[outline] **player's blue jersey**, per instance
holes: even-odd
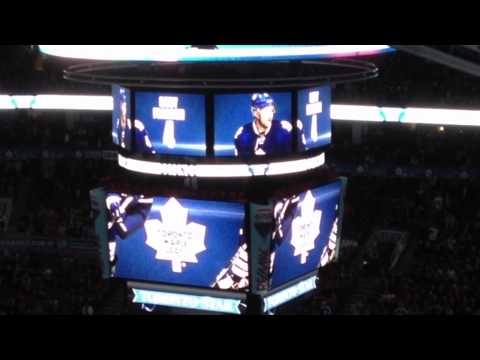
[[[145,152],[155,154],[155,150],[154,150],[147,131],[143,123],[139,120],[135,120],[135,129],[136,147],[136,151],[143,153]]]
[[[152,201],[139,196],[126,196],[110,195],[107,201],[109,225],[108,234],[109,241],[117,241],[125,238],[143,226],[146,219],[150,211]]]
[[[292,153],[292,125],[287,121],[273,121],[270,130],[265,134],[260,134],[253,122],[244,126],[237,130],[235,137],[235,155],[241,157],[249,157],[265,155],[286,155]],[[305,150],[305,138],[302,124],[299,122],[297,129],[299,138],[298,149],[300,152]]]
[[[117,118],[115,126],[117,137],[117,143],[121,148],[126,149],[130,149],[131,143],[131,122],[128,118],[127,121],[127,126],[123,128],[120,125],[120,118]]]
[[[235,141],[236,155],[240,157],[251,157],[261,155],[285,155],[292,152],[292,125],[287,121],[278,121],[274,120],[268,132],[264,134],[260,134],[253,122],[242,127],[238,130],[235,136]]]
[[[136,119],[134,123],[135,129],[136,151],[141,153],[145,152],[155,154],[154,150],[147,131],[142,121]],[[130,147],[130,137],[132,125],[129,119],[127,121],[127,127],[124,129],[121,128],[119,123],[120,121],[118,118],[116,126],[118,130],[118,135],[119,143],[122,148],[129,149]]]

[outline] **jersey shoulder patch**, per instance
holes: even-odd
[[[303,124],[301,120],[297,120],[297,127],[299,130],[303,130]]]
[[[141,131],[143,131],[145,128],[144,124],[139,120],[135,120],[135,128]]]
[[[292,130],[292,126],[290,122],[284,120],[282,121],[281,122],[281,127],[285,130],[289,132],[293,131]]]
[[[235,140],[237,140],[237,138],[241,135],[244,130],[244,127],[243,126],[239,128],[236,133],[234,137]]]

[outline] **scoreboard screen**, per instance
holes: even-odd
[[[135,92],[135,140],[136,152],[141,153],[163,154],[193,156],[206,156],[205,96],[194,94],[181,94],[158,92],[142,92]]]
[[[124,149],[129,150],[131,149],[132,118],[131,113],[131,91],[116,85],[112,87],[113,104],[114,104],[112,115],[112,137],[113,143]]]
[[[274,252],[270,287],[273,289],[324,266],[335,259],[336,254],[338,219],[341,212],[341,205],[343,182],[340,180],[325,186],[319,187],[291,197],[277,201],[274,206],[274,213],[275,227],[273,237],[275,248]]]
[[[275,156],[288,155],[292,153],[292,94],[288,92],[273,93],[256,92],[258,93],[232,94],[216,95],[214,100],[215,150],[215,156],[222,157],[228,157],[251,158],[259,156]]]
[[[179,199],[172,197],[158,197],[148,198],[136,195],[109,193],[106,198],[108,225],[108,238],[113,277],[147,282],[173,284],[223,290],[240,290],[248,287],[248,260],[244,229],[245,208],[243,204],[226,202]]]
[[[298,151],[302,151],[329,145],[331,142],[331,119],[330,115],[331,95],[331,88],[327,86],[298,91],[298,110],[299,114],[297,123],[298,133],[298,142],[299,146]]]

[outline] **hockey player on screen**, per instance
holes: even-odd
[[[275,250],[279,248],[285,240],[292,237],[292,223],[299,212],[302,205],[301,197],[297,195],[286,198],[284,198],[277,202],[274,208],[274,217],[275,225],[272,238],[274,247],[272,250],[271,265],[270,272],[273,273],[273,266],[275,259]],[[334,261],[337,244],[338,215],[335,220],[330,234],[328,243],[322,248],[320,260],[320,266],[322,267],[333,261]]]
[[[108,216],[108,224],[109,260],[112,267],[112,276],[115,270],[114,266],[117,261],[116,252],[116,247],[117,241],[123,240],[140,228],[143,227],[151,208],[153,202],[153,198],[146,198],[142,195],[138,196],[133,196],[125,194],[109,194],[106,199],[106,204]]]
[[[126,143],[130,136],[131,126],[130,120],[127,116],[127,102],[125,92],[122,88],[120,91],[120,117],[117,119],[115,128],[117,129],[117,135],[118,141],[120,146],[125,149],[127,147]]]
[[[273,272],[275,260],[276,251],[291,234],[293,221],[301,203],[301,198],[297,195],[281,199],[276,202],[273,211],[273,228],[270,255],[270,261],[269,272],[271,277]],[[239,249],[232,259],[230,263],[218,276],[212,287],[219,289],[226,290],[243,289],[249,286],[248,267],[248,257],[246,240],[241,230],[240,237],[240,245]],[[322,266],[326,265],[326,263],[332,261],[334,255],[328,247],[335,249],[328,243],[322,253]],[[331,237],[336,239],[336,226],[334,226]]]
[[[127,102],[126,93],[124,89],[120,89],[120,107],[121,113],[116,125],[119,143],[122,148],[127,149],[127,143],[130,139],[132,130],[132,124],[130,120],[127,115]],[[149,135],[142,121],[138,120],[134,120],[134,125],[135,129],[136,151],[142,153],[150,153],[155,154],[150,140]]]
[[[248,269],[248,255],[246,238],[242,229],[240,233],[239,241],[240,245],[238,250],[227,267],[221,271],[212,287],[224,290],[231,290],[247,288],[249,284]],[[292,197],[283,199],[277,202],[273,211],[274,226],[274,230],[272,234],[272,238],[270,254],[270,275],[273,270],[276,249],[283,243],[291,226],[292,221],[300,199],[297,195]]]
[[[240,229],[239,236],[239,248],[233,257],[228,266],[221,271],[217,277],[212,287],[213,288],[225,290],[238,290],[247,288],[249,284],[248,271],[248,259],[247,244],[243,229]]]
[[[280,121],[274,119],[276,112],[276,105],[273,98],[267,93],[257,93],[252,95],[251,104],[251,110],[253,118],[252,122],[245,125],[238,129],[234,138],[236,156],[244,158],[267,155],[286,155],[292,152],[292,126],[290,122],[285,120]]]

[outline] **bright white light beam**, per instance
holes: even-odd
[[[323,58],[327,57],[354,56],[391,51],[395,50],[387,45],[235,45],[217,45],[218,49],[203,49],[193,48],[189,45],[39,45],[40,51],[45,54],[68,58],[115,61],[152,61],[171,62],[194,61],[221,61],[263,60],[270,60],[290,58],[315,57]]]

